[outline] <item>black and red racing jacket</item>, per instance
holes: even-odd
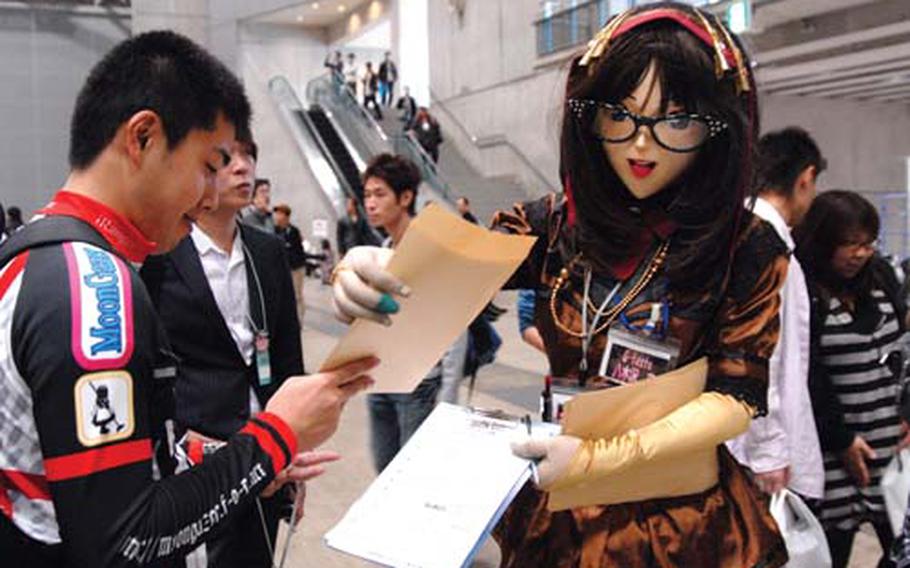
[[[296,436],[279,417],[265,413],[256,416],[221,449],[199,466],[170,476],[173,441],[168,426],[173,404],[174,363],[155,312],[135,267],[154,248],[134,226],[102,203],[62,190],[42,212],[45,218],[32,222],[0,248],[0,256],[38,231],[57,237],[27,247],[0,268],[0,556],[2,566],[53,566],[80,567],[169,565],[193,549],[236,511],[255,498],[296,453]]]

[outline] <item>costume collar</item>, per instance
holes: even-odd
[[[665,241],[674,233],[678,226],[674,220],[670,219],[661,209],[650,209],[641,213],[643,226],[635,242],[630,244],[629,255],[625,258],[611,264],[610,269],[618,280],[625,280],[631,278],[652,247],[655,241]]]
[[[67,216],[79,219],[89,224],[105,238],[117,252],[131,262],[140,263],[157,248],[157,244],[147,239],[138,228],[119,213],[107,206],[86,196],[61,189],[46,206],[36,213],[48,216]]]

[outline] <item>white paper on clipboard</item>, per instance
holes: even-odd
[[[348,511],[340,522],[326,534],[325,540],[330,547],[388,566],[419,568],[457,568],[468,565],[502,514],[529,476],[529,461],[514,456],[510,449],[510,442],[528,438],[526,426],[520,422],[486,416],[461,407],[441,402],[394,459]],[[537,437],[558,434],[559,426],[551,424],[533,424],[533,434]]]

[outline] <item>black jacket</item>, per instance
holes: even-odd
[[[340,256],[344,256],[349,249],[354,247],[363,245],[376,246],[380,245],[381,241],[370,227],[366,220],[362,218],[355,220],[346,217],[339,220],[337,226],[337,242]]]
[[[261,305],[264,304],[270,341],[269,352],[273,382],[268,386],[260,387],[255,366],[245,364],[225,323],[206,279],[199,256],[191,237],[187,237],[168,255],[151,258],[144,265],[141,273],[167,332],[173,350],[180,360],[176,391],[176,416],[178,425],[218,439],[226,439],[249,419],[249,386],[253,387],[262,409],[285,378],[303,373],[303,363],[295,296],[284,246],[277,237],[238,223],[242,238],[249,252],[246,263],[251,317],[258,327],[262,326]],[[254,263],[265,299],[261,304],[252,269]]]
[[[282,241],[284,245],[290,267],[293,271],[306,265],[306,255],[302,245],[302,238],[299,229],[290,223],[286,228],[280,228],[276,226],[275,233]]]

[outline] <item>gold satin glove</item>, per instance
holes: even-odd
[[[706,392],[657,421],[644,427],[609,439],[583,440],[566,468],[547,486],[542,485],[542,489],[552,491],[575,485],[582,481],[588,482],[620,472],[636,464],[647,461],[677,457],[712,448],[746,431],[754,413],[751,407],[731,396],[715,392]]]

